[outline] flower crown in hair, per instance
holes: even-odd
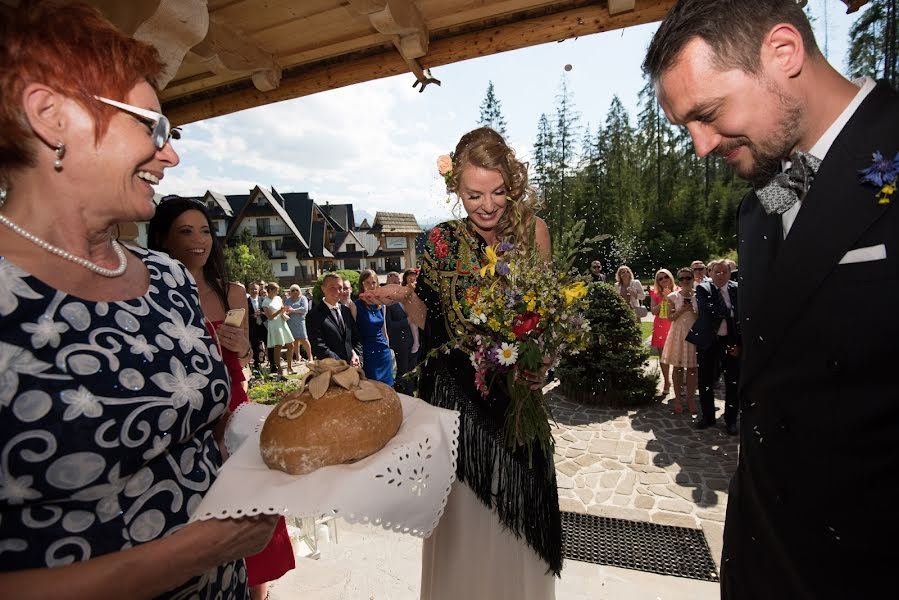
[[[439,173],[444,179],[447,186],[450,184],[450,181],[453,176],[453,152],[449,153],[451,154],[439,156],[437,160],[437,168]]]

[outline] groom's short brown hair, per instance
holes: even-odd
[[[779,23],[788,23],[796,27],[802,36],[806,54],[814,56],[819,54],[811,26],[803,10],[795,0],[679,0],[663,21],[650,43],[642,69],[656,82],[676,61],[687,43],[698,37],[710,46],[715,57],[716,66],[722,69],[738,68],[747,73],[757,73],[760,66],[760,51],[763,40],[772,27]]]

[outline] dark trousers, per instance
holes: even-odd
[[[715,423],[714,386],[721,374],[725,376],[725,406],[724,419],[726,425],[735,425],[738,412],[738,398],[737,393],[740,371],[740,359],[728,353],[727,337],[719,336],[708,350],[698,350],[698,379],[700,403],[702,413],[701,420],[708,423]]]
[[[396,365],[397,367],[394,387],[399,392],[408,395],[412,395],[416,386],[414,378],[405,378],[401,376],[413,369],[417,363],[418,352],[413,353],[407,348],[395,350]]]
[[[262,336],[267,333],[264,326],[258,326],[254,323],[251,323],[249,329],[250,342],[252,350],[252,358],[254,363],[258,366],[260,353],[265,350],[265,344],[266,338]]]

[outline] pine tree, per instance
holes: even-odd
[[[868,76],[885,79],[895,89],[899,88],[899,14],[899,0],[871,0],[870,4],[850,28],[850,45],[848,53],[848,67],[852,77]]]
[[[502,135],[506,136],[506,121],[502,114],[501,104],[500,100],[496,97],[493,82],[489,81],[486,95],[480,107],[480,112],[479,125],[490,127]]]
[[[553,239],[559,239],[567,223],[570,208],[568,204],[570,182],[568,180],[574,175],[577,158],[575,148],[577,139],[579,135],[579,122],[580,116],[574,107],[573,94],[568,90],[567,79],[563,74],[560,85],[560,90],[556,97],[556,103],[554,138],[554,151],[552,157],[554,165],[553,171],[557,178],[558,193],[554,200],[556,205],[552,207],[556,214],[554,221],[556,229],[553,233]]]

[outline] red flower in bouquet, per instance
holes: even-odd
[[[448,255],[449,249],[449,244],[445,240],[439,239],[435,244],[435,251],[438,258],[444,258]]]
[[[540,316],[535,312],[529,312],[515,316],[513,319],[511,330],[518,340],[522,340],[526,334],[535,329],[540,320]]]

